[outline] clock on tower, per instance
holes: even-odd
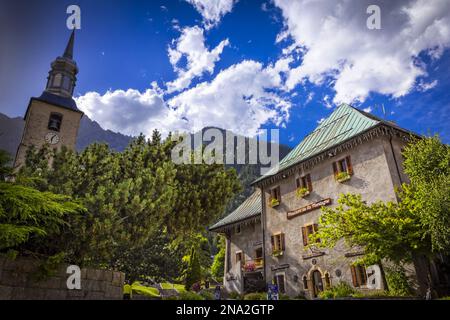
[[[22,139],[17,151],[14,167],[17,169],[24,164],[27,148],[32,145],[38,148],[45,144],[58,149],[65,146],[71,149],[75,149],[77,135],[80,123],[83,113],[77,108],[76,103],[72,97],[76,82],[76,76],[78,72],[78,68],[73,58],[73,53],[75,33],[75,28],[71,35],[63,55],[56,58],[51,65],[46,88],[40,97],[36,98],[31,98],[24,118],[25,124]]]

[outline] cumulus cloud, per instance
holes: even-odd
[[[194,132],[208,126],[213,126],[232,130],[236,133],[248,136],[255,136],[262,125],[268,123],[273,123],[278,126],[282,126],[289,120],[290,100],[282,96],[279,89],[283,86],[283,74],[289,70],[289,59],[281,59],[275,63],[264,67],[261,63],[250,60],[245,60],[222,71],[212,80],[203,82],[165,101],[163,91],[155,84],[149,89],[143,92],[134,89],[109,91],[102,95],[95,92],[89,92],[76,99],[79,107],[92,119],[97,121],[105,128],[131,135],[136,135],[142,132],[148,136],[156,128],[165,135],[171,131],[183,131]]]
[[[203,29],[197,26],[192,27],[187,27],[183,29],[180,36],[168,49],[169,60],[178,76],[178,78],[171,82],[167,83],[168,92],[173,92],[181,90],[189,86],[195,77],[199,77],[206,72],[211,74],[213,73],[216,62],[220,60],[220,57],[225,47],[230,44],[228,39],[221,41],[214,49],[210,50],[206,47]],[[184,56],[186,59],[186,66],[184,67],[179,66],[180,61]]]
[[[286,61],[280,61],[265,68],[261,63],[250,60],[245,60],[222,71],[210,82],[204,82],[182,93],[168,101],[169,106],[173,108],[179,117],[191,121],[188,125],[190,130],[196,131],[206,126],[215,126],[232,130],[237,133],[249,136],[254,136],[263,123],[272,122],[278,126],[289,120],[289,110],[291,106],[290,102],[271,90],[282,86],[281,73],[286,71]]]
[[[202,15],[204,23],[206,29],[209,29],[215,26],[219,23],[223,16],[232,11],[233,7],[237,0],[185,0],[195,7],[196,10]]]
[[[390,1],[386,0],[376,1],[381,9],[381,30],[369,30],[365,25],[369,16],[366,12],[368,6],[374,3],[370,0],[352,1],[339,0],[335,1],[283,0],[274,0],[276,6],[280,7],[284,19],[285,29],[289,34],[297,47],[303,50],[299,65],[291,70],[286,85],[290,90],[307,80],[317,85],[322,85],[326,79],[332,79],[331,85],[336,92],[333,102],[337,104],[343,102],[363,102],[372,91],[397,98],[407,94],[415,87],[418,78],[427,76],[425,66],[420,62],[419,54],[424,52],[436,60],[450,44],[450,2],[446,0],[427,1],[423,0]],[[282,39],[286,36],[282,32],[278,39]]]

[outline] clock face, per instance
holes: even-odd
[[[45,137],[45,141],[50,144],[53,145],[57,144],[60,140],[60,138],[57,133],[51,132],[49,133],[47,133]]]

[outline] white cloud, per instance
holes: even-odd
[[[341,0],[333,1],[323,0],[319,1],[299,0],[274,0],[276,6],[281,8],[285,26],[296,45],[304,50],[299,66],[292,69],[287,80],[287,87],[291,89],[307,80],[317,85],[322,85],[327,78],[333,79],[331,83],[336,93],[333,102],[337,104],[343,102],[363,102],[371,92],[375,92],[396,97],[404,96],[412,90],[417,83],[417,78],[427,76],[426,71],[418,56],[422,51],[427,53],[436,60],[450,44],[450,0],[437,0],[433,1],[419,0],[393,1],[385,0],[377,2],[381,9],[381,30],[369,30],[366,26],[366,21],[369,16],[366,11],[372,0],[351,1]],[[283,38],[282,32],[279,39]]]
[[[420,81],[418,84],[418,90],[422,92],[424,92],[430,90],[435,87],[438,83],[438,80],[434,80],[434,81],[427,83],[423,81]]]
[[[237,133],[249,136],[255,136],[262,124],[273,123],[278,126],[283,126],[289,120],[290,100],[277,93],[284,84],[281,74],[287,72],[289,59],[281,59],[275,63],[264,67],[261,63],[250,60],[245,60],[222,71],[210,82],[204,82],[165,101],[163,95],[163,91],[153,82],[152,88],[142,92],[133,89],[109,91],[102,95],[95,92],[89,92],[76,99],[78,106],[92,119],[100,123],[104,128],[132,135],[136,135],[142,132],[148,136],[156,128],[165,135],[170,131],[185,131],[194,132],[208,126],[213,126],[232,130]]]
[[[166,106],[164,101],[160,93],[157,88],[151,88],[142,93],[135,89],[107,91],[103,96],[96,92],[88,92],[83,96],[76,98],[77,105],[88,117],[98,122],[103,128],[129,135],[137,135],[143,133],[149,136],[154,129],[157,128],[164,134],[168,133],[167,128],[176,123],[178,119],[174,118],[170,111]]]
[[[229,43],[228,39],[221,41],[214,49],[210,50],[205,46],[205,41],[203,29],[197,26],[184,28],[179,38],[168,48],[169,59],[176,72],[177,72],[178,78],[171,82],[167,83],[168,92],[173,92],[181,90],[189,86],[194,78],[202,76],[206,72],[211,74],[213,73],[216,62],[220,60],[220,56],[225,48]],[[182,57],[186,57],[187,62],[185,67],[178,66]]]
[[[245,60],[220,72],[214,80],[202,83],[182,93],[168,101],[169,106],[175,110],[177,117],[190,120],[186,128],[194,132],[206,126],[215,126],[232,130],[237,133],[249,136],[254,136],[263,123],[273,122],[276,126],[282,126],[289,118],[290,102],[271,90],[279,88],[283,85],[280,73],[285,72],[287,62],[283,60],[264,68],[261,63],[249,60]]]
[[[209,29],[215,26],[219,23],[223,16],[232,11],[233,7],[237,0],[185,0],[195,7],[196,10],[202,15],[204,22],[205,28]]]
[[[371,113],[373,111],[372,107],[369,106],[369,107],[364,108],[363,111],[367,113]]]

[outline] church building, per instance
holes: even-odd
[[[65,146],[70,149],[74,150],[79,127],[83,113],[78,109],[75,100],[72,98],[77,78],[78,68],[73,56],[75,33],[75,28],[71,35],[63,55],[56,58],[51,65],[46,87],[40,97],[35,97],[31,98],[24,117],[25,125],[21,141],[16,154],[14,165],[16,170],[24,164],[27,150],[30,146],[41,147],[45,144],[57,149]]]

